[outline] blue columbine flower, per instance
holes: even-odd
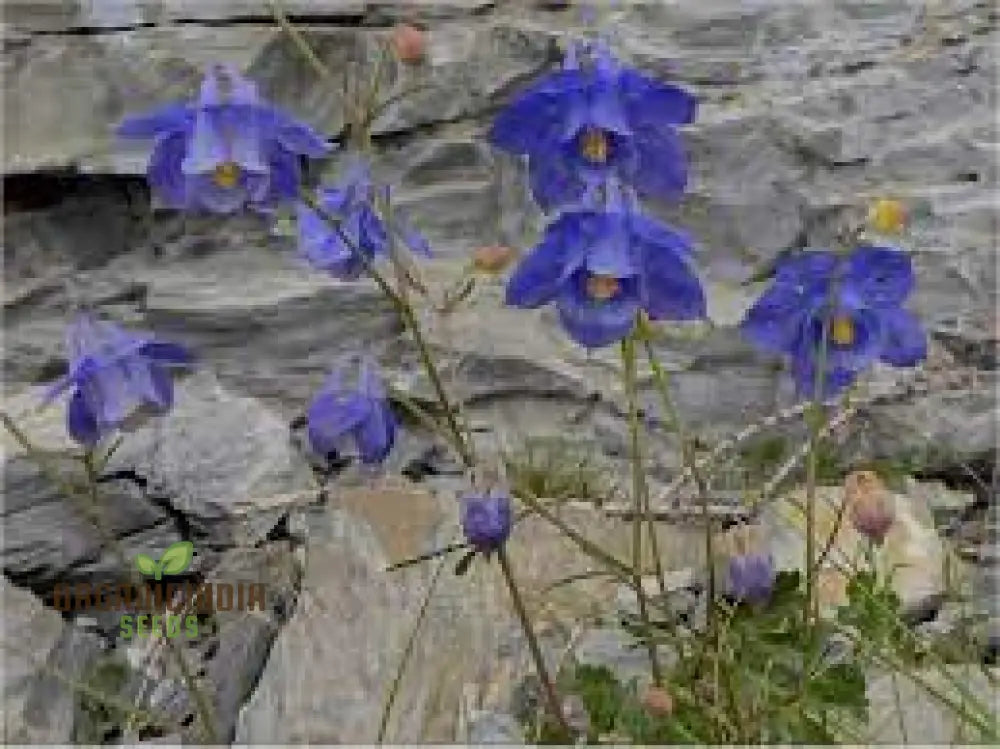
[[[686,235],[666,225],[643,216],[634,204],[616,197],[612,189],[607,211],[581,210],[565,213],[549,226],[541,242],[525,256],[509,280],[506,292],[506,304],[532,309],[555,301],[561,321],[571,338],[587,348],[604,347],[627,336],[634,326],[637,312],[644,310],[652,320],[692,320],[704,317],[706,310],[705,294],[690,264],[691,242]]]
[[[512,507],[509,493],[496,488],[482,492],[470,492],[460,497],[462,527],[467,542],[478,551],[488,553],[501,547],[509,536],[512,523]]]
[[[926,336],[916,316],[901,306],[915,285],[911,259],[899,249],[863,245],[844,257],[828,251],[807,252],[788,259],[778,266],[773,283],[749,310],[742,324],[742,330],[748,339],[762,349],[788,356],[800,394],[810,396],[814,391],[823,340],[826,344],[823,397],[834,395],[853,383],[860,372],[879,360],[895,366],[913,366],[926,357]]]
[[[644,195],[673,198],[682,192],[687,182],[687,166],[683,147],[674,126],[694,121],[697,101],[682,89],[656,81],[618,63],[603,43],[588,46],[580,44],[571,46],[561,69],[542,78],[512,102],[495,118],[489,138],[498,149],[527,156],[531,189],[537,203],[546,211],[577,202],[591,184],[615,176]]]
[[[360,360],[356,385],[350,387],[346,385],[340,366],[334,370],[310,405],[307,413],[308,437],[311,448],[318,454],[325,456],[335,453],[345,440],[352,440],[357,449],[361,462],[368,465],[380,463],[387,457],[395,441],[397,422],[388,402],[384,386],[373,361],[368,356]]]
[[[303,203],[298,203],[298,235],[300,252],[310,265],[343,280],[358,279],[366,264],[390,250],[390,229],[413,251],[425,255],[430,255],[430,249],[425,239],[397,215],[389,228],[376,211],[376,203],[379,198],[384,206],[388,201],[388,187],[378,187],[372,180],[369,167],[362,160],[357,160],[347,169],[344,177],[333,187],[321,187],[317,193],[317,201],[327,216],[340,222],[340,232],[313,208]]]
[[[728,586],[729,594],[739,600],[754,603],[763,603],[770,597],[774,584],[776,575],[772,558],[768,555],[756,553],[731,556],[728,567]]]
[[[240,75],[233,65],[215,65],[207,71],[197,101],[169,105],[145,114],[127,118],[117,127],[120,137],[154,139],[154,146],[147,170],[150,187],[162,206],[179,209],[202,209],[219,213],[232,213],[248,205],[257,209],[267,209],[298,196],[300,173],[299,156],[318,158],[327,154],[331,147],[317,131],[260,99],[256,84]]]
[[[173,387],[170,368],[190,364],[193,359],[187,350],[176,344],[157,341],[150,337],[131,333],[108,321],[98,319],[89,313],[80,313],[68,326],[66,338],[69,362],[69,373],[50,387],[43,401],[47,403],[68,389],[73,388],[67,412],[68,432],[74,441],[91,448],[111,432],[126,425],[126,421],[143,410],[159,415],[167,412],[173,404]]]

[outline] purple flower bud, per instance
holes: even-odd
[[[481,552],[489,552],[502,546],[510,534],[512,519],[512,509],[509,495],[501,489],[492,489],[481,493],[470,492],[460,497],[461,506],[461,520],[464,534],[469,544]]]
[[[773,561],[770,555],[755,553],[734,556],[730,558],[728,571],[729,593],[736,599],[757,603],[764,602],[770,597],[775,578],[775,571]]]

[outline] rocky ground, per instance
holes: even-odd
[[[215,735],[247,742],[372,741],[388,681],[433,567],[386,574],[384,564],[454,538],[458,474],[427,434],[412,424],[381,480],[347,474],[322,494],[293,427],[334,357],[364,345],[381,359],[396,388],[420,399],[430,392],[399,324],[372,285],[328,280],[300,267],[288,237],[252,217],[218,220],[151,211],[142,178],[145,151],[113,141],[110,130],[123,115],[191,92],[205,62],[232,59],[258,80],[267,96],[339,139],[343,129],[340,91],[318,77],[272,20],[265,2],[140,0],[4,3],[4,406],[40,446],[65,448],[60,409],[33,413],[40,387],[65,369],[61,328],[79,302],[192,347],[200,364],[179,386],[177,410],[167,419],[141,428],[123,444],[102,481],[111,530],[130,554],[160,550],[181,537],[195,541],[197,579],[265,578],[276,592],[265,615],[231,615],[187,652],[217,694]],[[877,371],[868,394],[896,393],[865,409],[840,438],[845,460],[862,455],[900,462],[916,476],[899,494],[907,517],[898,554],[924,564],[912,605],[918,610],[945,587],[937,562],[958,553],[982,601],[996,598],[995,528],[983,519],[995,503],[997,346],[995,48],[998,16],[992,3],[969,0],[707,0],[700,2],[619,2],[607,18],[622,56],[697,93],[701,115],[685,134],[693,170],[691,190],[680,205],[656,210],[697,236],[699,265],[710,291],[712,325],[694,333],[672,333],[659,347],[685,417],[705,444],[792,403],[787,381],[773,363],[742,344],[732,327],[760,287],[743,283],[782,250],[823,244],[835,233],[845,208],[882,194],[901,198],[912,210],[905,244],[914,254],[919,286],[912,303],[933,336],[931,359],[916,375]],[[491,152],[481,139],[490,114],[516,88],[559,60],[559,46],[580,21],[568,3],[435,0],[414,3],[289,0],[283,6],[332,70],[404,17],[427,25],[430,45],[425,64],[401,71],[400,85],[425,87],[387,110],[374,127],[378,165],[437,252],[423,272],[436,289],[456,278],[472,247],[498,241],[525,248],[542,226],[526,197],[520,166]],[[66,682],[113,672],[108,689],[132,696],[158,682],[163,654],[134,652],[114,637],[114,621],[61,618],[45,600],[52,583],[112,574],[116,563],[70,501],[58,494],[4,434],[4,740],[60,742],[124,737]],[[611,354],[584,355],[566,343],[550,314],[503,310],[499,284],[484,283],[470,305],[444,320],[428,317],[434,342],[487,453],[535,437],[572,436],[595,466],[614,476],[626,453],[624,409]],[[524,648],[494,569],[475,564],[468,577],[448,579],[433,603],[389,734],[401,740],[503,737],[511,685],[524,670]],[[512,555],[537,607],[545,585],[582,565],[543,523],[527,522],[514,536]],[[700,553],[690,529],[663,524],[665,560],[683,589]],[[583,615],[576,596],[553,600],[544,639],[555,658]],[[153,701],[197,737],[191,701],[181,685],[166,683]],[[584,504],[563,508],[580,528],[613,541],[622,522]],[[658,486],[677,473],[676,444],[659,434],[649,460]],[[581,633],[585,646],[614,660],[625,656],[601,634]],[[644,401],[655,402],[647,372],[643,374]],[[594,583],[593,598],[619,595]],[[764,520],[779,540],[779,518]]]

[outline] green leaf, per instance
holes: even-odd
[[[137,567],[142,574],[149,576],[153,576],[157,570],[157,564],[155,560],[144,554],[141,553],[136,556],[135,561]]]
[[[163,554],[158,565],[162,574],[175,575],[183,573],[189,566],[193,558],[194,549],[192,541],[182,541],[171,545]]]

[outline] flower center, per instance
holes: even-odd
[[[855,337],[855,327],[852,320],[848,317],[844,316],[835,316],[832,322],[831,329],[831,338],[834,343],[839,346],[849,346],[854,343]]]
[[[581,152],[586,159],[594,163],[603,163],[607,161],[609,150],[609,142],[607,137],[602,130],[594,128],[589,128],[583,135],[581,141]]]
[[[231,189],[237,184],[240,174],[240,166],[230,160],[222,163],[215,167],[213,174],[213,180],[217,186],[226,189]]]
[[[586,293],[590,298],[601,301],[605,301],[615,296],[620,289],[620,283],[616,277],[604,275],[592,275],[587,278],[586,287]]]

